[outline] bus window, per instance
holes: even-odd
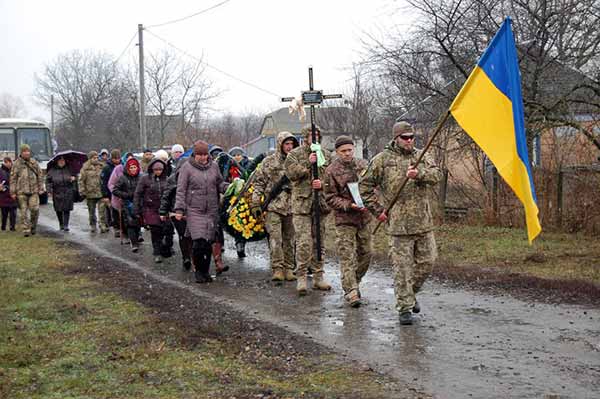
[[[32,154],[37,160],[46,161],[50,159],[51,152],[49,146],[49,132],[47,129],[29,128],[19,128],[18,131],[19,143],[19,147],[23,144],[27,144],[31,147]]]
[[[0,129],[0,152],[9,152],[13,153],[14,151],[14,133],[13,129]]]

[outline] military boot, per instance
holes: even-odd
[[[324,279],[322,271],[321,273],[315,273],[313,276],[313,288],[315,289],[322,290],[326,291],[331,289],[331,285]]]
[[[293,270],[291,269],[286,269],[284,273],[284,277],[286,281],[295,281],[297,280],[296,275],[295,275]]]
[[[271,281],[284,281],[285,279],[285,277],[284,273],[282,269],[275,269],[273,272]]]
[[[361,299],[359,295],[357,290],[353,290],[348,294],[344,296],[346,300],[350,306],[355,308],[360,307],[361,303]]]
[[[413,323],[413,319],[412,314],[410,311],[406,311],[401,313],[400,312],[399,320],[401,325],[412,325]]]
[[[297,285],[296,289],[298,294],[301,296],[303,296],[307,294],[307,277],[305,276],[298,276],[297,281]]]

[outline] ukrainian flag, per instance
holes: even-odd
[[[481,57],[479,61],[450,107],[450,112],[461,127],[479,146],[495,166],[499,173],[524,205],[526,218],[528,237],[530,244],[541,231],[541,227],[538,217],[539,213],[528,155],[524,124],[524,115],[518,59],[510,18],[506,19]]]

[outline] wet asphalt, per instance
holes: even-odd
[[[164,282],[186,288],[199,296],[209,296],[254,318],[273,323],[297,334],[307,336],[345,356],[349,362],[356,360],[370,365],[374,370],[390,375],[422,392],[441,398],[563,398],[600,398],[600,308],[527,302],[505,295],[489,294],[451,287],[435,281],[428,281],[419,296],[422,309],[413,326],[400,326],[394,306],[393,282],[389,267],[379,264],[372,267],[361,284],[361,293],[367,302],[357,310],[346,306],[343,300],[337,259],[326,259],[326,275],[334,289],[328,292],[312,291],[305,297],[297,297],[294,283],[271,283],[266,242],[249,243],[246,250],[248,258],[237,259],[233,241],[227,237],[224,259],[231,269],[211,284],[195,285],[192,273],[183,271],[178,254],[158,265],[153,263],[149,233],[143,233],[146,241],[137,255],[110,234],[91,234],[87,223],[87,209],[81,204],[76,204],[69,233],[61,233],[65,239],[83,245],[99,255],[111,257]],[[58,227],[51,205],[42,207],[39,223],[51,231]]]

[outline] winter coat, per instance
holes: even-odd
[[[388,214],[387,231],[388,235],[410,235],[426,233],[433,229],[433,223],[428,191],[428,187],[437,184],[441,176],[439,169],[435,165],[429,154],[425,154],[422,161],[417,168],[418,174],[416,179],[409,179],[398,200]],[[373,158],[364,174],[360,180],[360,192],[364,203],[375,216],[379,215],[392,200],[404,178],[410,165],[414,165],[422,150],[414,149],[409,152],[398,146],[393,140],[384,150]],[[384,203],[380,203],[374,188],[378,188]]]
[[[55,167],[49,170],[47,173],[46,179],[48,192],[52,194],[52,199],[54,210],[58,212],[64,212],[73,210],[75,182],[70,179],[73,177],[68,167],[62,167],[64,168]]]
[[[363,228],[370,222],[370,216],[368,212],[363,212],[350,208],[354,201],[347,185],[349,183],[354,182],[358,183],[360,174],[367,168],[367,162],[362,159],[354,158],[349,162],[343,162],[340,158],[336,158],[327,168],[323,177],[324,183],[324,195],[328,205],[334,211],[335,221],[336,225],[348,225]]]
[[[129,227],[138,227],[140,226],[138,214],[135,212],[134,205],[134,198],[138,182],[140,178],[139,175],[132,176],[125,172],[117,181],[112,192],[113,196],[121,199],[123,205],[120,211],[125,212],[126,218],[126,222]]]
[[[104,165],[103,161],[88,159],[83,165],[79,177],[79,193],[87,198],[92,199],[102,198],[101,179],[101,175]]]
[[[163,225],[160,219],[159,211],[162,194],[166,190],[167,186],[166,163],[159,159],[153,159],[148,165],[146,174],[140,177],[134,196],[134,214],[142,216],[143,220],[146,225],[157,226]],[[156,177],[152,171],[152,166],[157,163],[161,163],[165,168],[160,177]]]
[[[28,194],[38,194],[43,192],[44,188],[42,172],[37,161],[32,158],[26,160],[19,156],[13,165],[10,174],[10,191],[11,195]]]
[[[252,202],[253,206],[260,206],[262,197],[267,198],[273,189],[273,186],[277,184],[285,174],[284,163],[286,156],[281,147],[284,141],[294,137],[290,132],[280,132],[277,137],[277,151],[273,154],[266,157],[262,162],[259,168],[256,170],[253,182],[254,190],[252,197]],[[283,189],[277,197],[271,200],[266,211],[275,212],[284,216],[291,214],[290,206],[291,196],[291,188],[288,183]]]
[[[102,197],[111,199],[112,195],[111,191],[110,191],[108,186],[111,175],[116,166],[109,160],[102,169],[101,174],[101,185]]]
[[[289,152],[284,163],[285,172],[291,182],[292,191],[291,196],[291,210],[292,214],[307,215],[312,214],[313,193],[312,184],[312,165],[309,161],[309,157],[311,153],[309,145],[304,144]],[[331,153],[324,149],[322,151],[326,161],[324,165],[319,168],[319,178],[322,179],[325,170],[331,160]],[[321,213],[324,214],[328,213],[329,209],[321,192],[319,196]]]
[[[213,242],[218,225],[219,201],[219,194],[224,193],[229,184],[224,181],[217,165],[210,158],[206,165],[201,165],[190,158],[180,169],[177,184],[175,211],[186,216],[188,234],[194,240],[202,238]]]
[[[176,194],[177,188],[177,181],[179,173],[177,171],[168,177],[166,187],[162,194],[160,204],[159,211],[159,215],[163,216],[167,216],[174,211]]]
[[[114,194],[113,191],[116,184],[122,175],[123,175],[124,169],[123,165],[117,165],[113,170],[109,178],[107,186],[110,192]],[[122,201],[118,196],[112,195],[111,198],[111,205],[114,209],[121,210],[122,206]]]
[[[3,165],[0,168],[0,183],[4,182],[3,185],[5,191],[0,191],[0,207],[5,208],[3,207],[16,208],[18,203],[12,199],[10,189],[10,170]]]

